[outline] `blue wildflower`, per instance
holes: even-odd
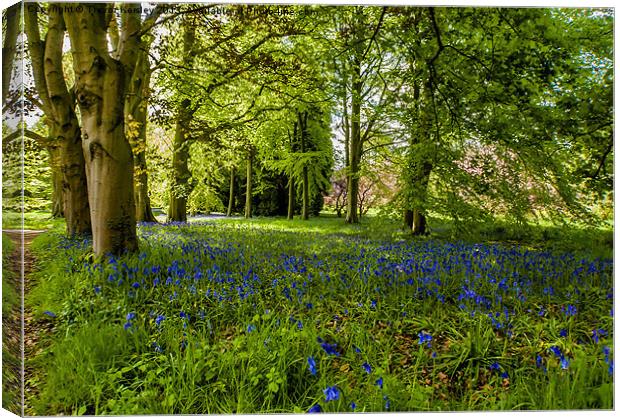
[[[127,330],[133,325],[129,322],[126,322],[124,325],[124,329]]]
[[[95,294],[99,294],[101,291],[101,290],[100,286],[95,285],[94,288],[94,290]]]
[[[536,358],[536,365],[539,369],[542,365],[542,357],[539,355],[537,355]]]
[[[366,373],[370,374],[372,371],[372,369],[370,365],[366,362],[364,363],[363,363],[362,367],[366,372]]]
[[[308,413],[318,413],[322,412],[321,406],[318,404],[314,404],[308,411]]]
[[[309,356],[307,360],[310,373],[315,376],[317,372],[315,358],[314,360],[313,356]]]
[[[419,339],[418,344],[421,345],[426,343],[428,348],[430,348],[431,347],[432,335],[427,333],[423,331],[421,331],[418,335]]]
[[[501,367],[500,366],[498,362],[493,362],[490,366],[490,370],[494,370],[499,371]]]
[[[380,377],[376,380],[375,385],[382,389],[383,387],[383,381],[382,377]]]
[[[552,346],[550,349],[555,356],[558,357],[562,357],[563,355],[563,354],[560,349],[560,348],[556,346]]]
[[[136,282],[132,283],[131,287],[135,289],[138,289],[140,287],[140,283]]]
[[[165,316],[163,315],[158,315],[155,320],[156,325],[159,326],[164,319],[165,321]]]
[[[566,357],[562,356],[560,363],[561,363],[561,368],[564,370],[568,369],[569,365],[569,361]]]
[[[53,318],[57,317],[56,316],[56,314],[48,310],[47,310],[42,313],[46,315],[47,315]]]
[[[357,406],[355,402],[351,402],[349,406],[350,406],[351,410],[353,411],[355,410]]]
[[[389,409],[390,407],[391,402],[390,402],[389,398],[385,395],[384,394],[383,398],[385,401],[385,409]]]
[[[326,342],[322,342],[324,343],[321,343],[321,346],[325,352],[329,355],[332,355],[339,356],[340,353],[337,350],[337,344],[330,344]]]
[[[248,325],[247,329],[247,333],[250,333],[256,330],[256,326],[252,324]]]
[[[131,312],[126,315],[126,320],[129,321],[133,320],[135,317],[135,313],[133,312]]]
[[[567,337],[567,331],[566,329],[562,329],[561,331],[560,329],[560,337]]]
[[[331,386],[333,387],[328,387],[322,391],[325,395],[325,401],[334,401],[339,399],[340,393],[337,387],[335,386]]]

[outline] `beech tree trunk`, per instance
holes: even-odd
[[[194,183],[192,177],[188,164],[189,160],[189,150],[190,144],[187,136],[189,123],[192,115],[191,102],[190,98],[185,98],[180,104],[178,111],[173,147],[172,177],[168,215],[168,221],[174,221],[187,222],[187,201],[194,187]],[[191,67],[193,62],[192,48],[194,47],[195,35],[195,28],[191,22],[184,21],[183,52],[186,67]]]
[[[409,209],[405,209],[403,214],[404,220],[404,225],[405,229],[410,230],[412,230],[413,226],[414,215],[413,214],[413,210]]]
[[[351,128],[349,142],[349,164],[347,172],[347,206],[346,223],[359,223],[358,211],[359,175],[362,149],[361,126],[361,99],[362,95],[361,54],[359,43],[354,52],[352,67],[352,88],[350,124]]]
[[[148,189],[148,169],[146,160],[147,120],[147,107],[150,90],[149,86],[151,73],[147,54],[142,48],[137,59],[125,105],[126,133],[134,154],[134,188],[137,222],[158,222],[152,211]],[[141,47],[146,48],[147,44]]]
[[[428,106],[432,99],[431,85],[429,81],[425,87],[422,95],[420,93],[420,85],[416,83],[414,86],[414,103],[416,103],[415,111],[419,122],[419,130],[413,132],[409,152],[407,169],[409,170],[410,182],[408,194],[409,206],[405,214],[405,224],[410,227],[413,235],[425,235],[427,232],[427,222],[424,210],[426,204],[428,191],[428,186],[433,166],[432,159],[432,148],[431,137],[432,123]],[[420,96],[422,96],[423,101],[419,104]]]
[[[288,204],[287,219],[289,220],[293,220],[294,218],[295,200],[295,196],[294,179],[291,177],[289,177],[288,186]]]
[[[93,248],[96,255],[120,254],[126,251],[132,252],[138,249],[136,232],[135,207],[133,188],[133,157],[131,147],[125,135],[124,118],[124,105],[127,79],[123,63],[131,59],[131,53],[121,53],[120,61],[112,58],[108,53],[107,24],[104,8],[113,9],[113,4],[98,3],[65,14],[65,19],[71,43],[75,76],[75,92],[82,116],[83,144],[93,237]],[[128,31],[124,31],[123,36],[129,36]]]
[[[168,221],[187,222],[187,200],[193,188],[192,176],[188,166],[189,158],[189,148],[190,144],[186,138],[186,127],[189,120],[189,110],[190,102],[187,98],[181,103],[177,120],[173,145],[172,176],[172,181],[170,193],[170,199],[168,211]]]
[[[49,132],[47,143],[52,162],[54,187],[53,216],[63,214],[66,220],[66,231],[68,236],[91,234],[91,216],[89,208],[88,193],[84,156],[79,125],[75,110],[75,101],[67,88],[62,67],[62,48],[65,30],[65,23],[58,7],[51,7],[49,12],[48,29],[45,42],[41,40],[38,23],[38,12],[36,7],[28,7],[25,16],[25,30],[28,37],[28,44],[35,86],[38,91]]]
[[[245,218],[248,219],[252,217],[252,177],[253,155],[253,150],[250,150],[248,156],[247,162],[246,183],[246,193],[245,214]]]
[[[233,165],[230,170],[230,174],[229,195],[229,199],[227,211],[227,215],[226,216],[228,217],[232,216],[234,206],[235,196],[234,192],[235,178],[235,168]]]
[[[66,85],[62,68],[62,48],[65,32],[64,18],[57,7],[50,7],[44,55],[44,68],[45,80],[50,101],[52,115],[50,133],[53,143],[59,147],[61,181],[62,181],[63,212],[66,223],[67,236],[91,234],[91,224],[87,183],[81,133],[77,117],[74,110],[75,105]]]
[[[52,186],[52,203],[51,214],[53,218],[60,218],[64,217],[63,206],[62,183],[62,175],[60,171],[60,156],[58,147],[46,146],[49,154],[51,174]],[[88,219],[90,219],[90,214],[88,214]]]
[[[4,107],[9,94],[10,83],[14,65],[14,61],[17,49],[17,36],[18,36],[21,13],[22,3],[16,3],[5,10],[3,14],[6,21],[6,27],[4,40],[2,50],[2,102]]]
[[[302,201],[301,220],[309,220],[309,187],[308,168],[306,164],[302,169]],[[298,114],[299,132],[301,152],[304,153],[306,152],[306,142],[308,133],[307,128],[308,113],[307,111],[302,114]]]

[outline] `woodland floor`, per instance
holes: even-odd
[[[24,359],[32,358],[38,349],[37,344],[42,334],[51,331],[45,324],[34,320],[31,310],[25,306],[23,324],[25,337],[22,341],[22,315],[21,310],[22,304],[20,299],[20,303],[15,303],[10,315],[3,318],[3,337],[6,349],[12,354],[11,359],[22,359],[21,353],[23,341]],[[10,269],[13,273],[8,281],[21,299],[22,289],[21,277],[24,277],[24,293],[28,294],[32,286],[29,277],[34,268],[35,260],[29,248],[35,237],[46,231],[34,230],[24,230],[22,239],[22,230],[2,230],[15,244],[15,249],[9,258]],[[22,374],[22,365],[20,361],[5,362],[3,366],[10,368],[10,376],[19,378],[3,382],[5,391],[13,394],[11,404],[2,406],[15,413],[28,415],[32,412],[26,402],[22,411],[21,407],[22,392],[20,382],[25,381],[25,397],[26,401],[34,395],[35,388],[32,381],[27,377],[33,375],[32,367],[26,362],[23,376]]]

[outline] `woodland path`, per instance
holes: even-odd
[[[24,306],[24,339],[21,338],[22,332],[21,307],[23,302],[15,303],[12,313],[3,319],[3,339],[14,358],[21,359],[22,343],[24,352],[24,375],[22,375],[22,363],[7,365],[13,369],[13,376],[21,376],[18,382],[10,382],[10,387],[5,388],[15,393],[17,399],[22,400],[21,381],[25,382],[24,391],[24,409],[18,412],[27,415],[32,415],[32,408],[28,401],[36,394],[36,388],[32,379],[33,369],[28,360],[33,358],[37,353],[39,340],[42,335],[51,331],[51,323],[34,320],[31,307]],[[26,296],[32,287],[32,281],[28,279],[34,268],[35,259],[30,250],[30,246],[35,237],[46,231],[43,230],[7,230],[1,231],[12,240],[15,245],[15,249],[8,259],[9,268],[13,273],[7,283],[15,289],[20,300],[22,296],[22,276],[24,280],[23,292]]]

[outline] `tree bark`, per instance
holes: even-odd
[[[85,163],[82,147],[82,138],[78,121],[74,108],[74,101],[67,88],[62,67],[62,48],[65,32],[65,26],[62,14],[57,7],[50,7],[44,54],[44,72],[52,115],[50,129],[50,134],[53,143],[59,147],[60,165],[60,170],[62,182],[63,210],[66,223],[67,236],[89,235],[91,231],[91,224]]]
[[[148,170],[146,158],[147,124],[147,105],[150,92],[150,77],[151,73],[147,54],[145,49],[149,46],[143,44],[139,53],[127,96],[125,104],[125,112],[126,134],[134,154],[134,188],[137,222],[158,222],[152,211],[148,189]]]
[[[359,223],[358,210],[357,210],[359,187],[359,175],[362,149],[361,126],[361,108],[362,88],[361,59],[362,51],[360,50],[361,44],[358,42],[354,48],[352,67],[352,86],[351,109],[351,128],[349,142],[350,142],[349,153],[349,164],[347,172],[347,195],[348,199],[347,206],[346,223]]]
[[[246,181],[246,193],[245,214],[245,218],[248,219],[252,217],[252,170],[254,153],[251,149],[248,154],[247,164]]]
[[[175,221],[186,222],[187,218],[187,201],[194,187],[194,183],[192,177],[188,164],[189,160],[189,150],[190,144],[187,135],[189,123],[192,115],[191,107],[191,99],[185,98],[180,104],[178,111],[173,149],[172,186],[170,193],[170,201],[168,213],[168,221]],[[193,62],[192,50],[194,46],[195,36],[195,28],[192,23],[188,20],[184,22],[183,51],[186,66],[191,67]]]
[[[106,14],[101,12],[103,8],[113,8],[113,4],[102,3],[83,8],[80,12],[75,10],[64,15],[71,42],[74,68],[76,78],[75,91],[82,118],[83,140],[83,150],[85,159],[93,237],[93,248],[96,255],[120,254],[126,251],[133,252],[139,247],[136,234],[135,205],[133,189],[133,157],[131,147],[125,135],[124,120],[124,106],[126,87],[126,79],[122,62],[112,58],[108,53],[107,27]],[[129,36],[126,30],[122,36]]]
[[[424,212],[427,199],[429,179],[433,168],[431,149],[431,132],[432,126],[429,114],[430,110],[421,105],[428,105],[432,99],[432,94],[430,82],[424,88],[422,97],[424,102],[416,106],[416,110],[419,123],[419,130],[412,133],[412,140],[410,145],[408,170],[410,170],[411,180],[409,195],[409,205],[408,209],[411,213],[410,226],[413,235],[423,235],[427,233],[427,220]],[[420,97],[420,87],[417,83],[414,87],[414,101],[417,102]]]
[[[168,211],[168,221],[187,222],[187,200],[193,188],[193,183],[191,173],[188,166],[189,156],[189,148],[190,144],[186,139],[186,131],[185,127],[189,119],[188,115],[190,102],[189,99],[185,99],[181,104],[177,121],[173,146],[174,147],[172,164],[173,168],[172,173],[172,182],[170,194],[170,201]]]
[[[231,165],[230,174],[229,195],[229,199],[227,211],[227,215],[225,216],[229,217],[232,216],[234,205],[235,196],[234,192],[235,180],[235,167]]]
[[[302,201],[301,220],[309,220],[309,187],[308,168],[305,164],[302,169]],[[307,129],[308,111],[302,113],[298,113],[298,117],[300,144],[302,154],[306,152],[306,142],[308,133]]]
[[[48,146],[47,149],[49,154],[52,184],[52,203],[51,214],[53,218],[64,218],[63,205],[62,175],[60,172],[60,156],[58,147]],[[88,219],[90,219],[90,214],[88,214]]]
[[[288,204],[287,219],[289,220],[293,220],[294,218],[295,200],[295,194],[294,179],[291,177],[289,177],[288,184]]]
[[[16,3],[5,10],[4,15],[6,19],[6,27],[5,36],[2,49],[2,99],[3,107],[6,102],[9,94],[10,84],[14,66],[14,61],[17,49],[17,37],[19,32],[22,3]]]
[[[412,230],[413,226],[414,218],[413,210],[409,209],[405,209],[404,212],[404,225],[405,229],[410,230]]]

